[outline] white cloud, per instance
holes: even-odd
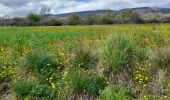
[[[170,0],[163,0],[165,1],[159,0],[121,0],[90,0],[83,2],[82,1],[84,0],[0,0],[0,16],[8,14],[8,15],[15,16],[26,16],[28,13],[33,12],[38,13],[41,7],[46,6],[51,8],[52,12],[53,13],[57,13],[55,14],[62,13],[72,12],[81,11],[91,10],[104,9],[112,9],[117,10],[125,8],[142,7],[169,7],[170,3]]]

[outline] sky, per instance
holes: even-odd
[[[8,15],[14,17],[18,16],[19,17],[23,17],[32,12],[35,13],[39,13],[41,8],[43,7],[47,7],[51,9],[51,13],[54,14],[66,13],[71,12],[83,11],[92,10],[107,9],[118,10],[126,8],[145,7],[159,7],[168,8],[170,4],[170,0],[0,0],[0,16]]]

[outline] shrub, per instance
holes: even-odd
[[[131,92],[127,89],[119,86],[111,85],[107,87],[101,92],[101,100],[131,100],[130,97],[129,92]]]
[[[91,53],[91,51],[81,47],[77,47],[79,48],[75,49],[76,52],[74,53],[74,57],[72,58],[71,63],[74,64],[79,65],[79,67],[85,69],[86,70],[90,69],[95,68],[98,61],[98,58],[94,55]]]
[[[22,80],[24,81],[19,81],[14,84],[13,89],[17,95],[21,97],[29,95],[33,88],[36,87],[37,83],[33,81],[29,80]]]

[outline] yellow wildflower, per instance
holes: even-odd
[[[51,83],[52,90],[53,89],[57,88],[56,87],[54,83]]]

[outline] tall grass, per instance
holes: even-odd
[[[128,89],[120,87],[120,86],[111,85],[111,86],[106,87],[101,93],[101,100],[131,100],[130,95],[129,96],[130,91]]]
[[[136,45],[134,40],[133,37],[126,36],[121,34],[115,34],[117,35],[113,35],[107,43],[106,46],[106,53],[105,51],[106,58],[108,62],[109,66],[113,72],[114,73],[115,73],[121,69],[127,64],[132,64],[137,60],[136,53]]]

